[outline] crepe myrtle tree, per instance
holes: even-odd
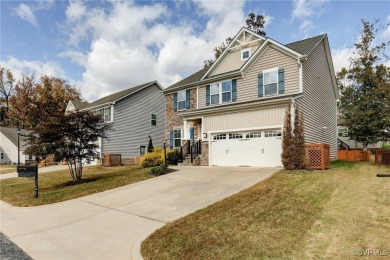
[[[83,168],[84,161],[88,163],[97,158],[97,154],[96,150],[98,147],[97,142],[99,138],[107,138],[107,131],[112,128],[112,124],[104,123],[100,115],[94,115],[88,111],[76,111],[76,112],[65,114],[55,117],[50,117],[44,122],[35,127],[28,136],[29,147],[25,150],[29,154],[40,154],[44,146],[47,154],[56,154],[60,159],[64,160],[68,163],[69,171],[73,181],[78,182],[82,180]]]

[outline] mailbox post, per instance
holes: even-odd
[[[17,165],[17,169],[18,177],[26,177],[30,179],[34,178],[35,183],[34,192],[34,198],[37,198],[38,196],[38,165]]]

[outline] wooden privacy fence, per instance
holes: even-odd
[[[305,164],[307,169],[329,169],[330,165],[330,145],[326,144],[306,144],[306,162]]]
[[[338,150],[338,160],[343,161],[353,162],[364,161],[369,161],[370,159],[370,151],[356,150]]]
[[[375,164],[379,164],[390,165],[390,150],[382,149],[376,149],[375,154]]]
[[[109,167],[112,166],[116,166],[121,165],[121,154],[104,154],[103,157],[103,166]]]

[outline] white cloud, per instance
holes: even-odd
[[[31,8],[27,5],[22,3],[23,4],[19,4],[17,8],[13,11],[15,11],[15,15],[19,16],[21,19],[25,20],[31,24],[37,27],[38,26],[36,17],[35,16]]]
[[[328,0],[294,0],[293,2],[292,19],[297,19],[301,21],[300,30],[301,33],[305,35],[305,37],[307,36],[309,32],[314,26],[312,20],[314,17],[318,17],[321,16],[326,7]]]
[[[87,62],[86,57],[86,55],[81,52],[74,51],[70,50],[66,51],[65,51],[58,54],[59,57],[66,58],[70,58],[71,62],[76,64],[80,66],[85,66]]]
[[[32,60],[23,60],[16,58],[12,56],[8,56],[6,60],[1,60],[0,62],[2,65],[4,67],[11,70],[17,80],[21,78],[22,74],[25,73],[29,74],[34,73],[36,77],[40,77],[41,75],[45,75],[59,77],[64,77],[64,72],[62,68],[56,63],[51,61],[45,62],[38,61]]]
[[[341,71],[342,68],[349,68],[350,63],[349,61],[353,54],[354,49],[353,48],[341,47],[340,48],[334,49],[331,50],[332,54],[332,58],[334,67],[336,73],[340,71]]]
[[[51,8],[54,4],[54,0],[36,0],[29,5],[22,3],[17,6],[13,11],[14,14],[24,20],[25,20],[36,27],[38,27],[38,24],[37,19],[35,15],[35,12],[42,10],[47,10]]]
[[[84,54],[70,50],[60,53],[60,57],[69,57],[71,61],[83,66],[85,70],[79,83],[82,87],[83,96],[88,100],[92,100],[126,88],[150,81],[157,80],[165,87],[170,85],[202,68],[204,59],[213,57],[213,48],[218,45],[228,37],[233,37],[232,33],[236,33],[244,24],[245,19],[243,2],[239,1],[222,2],[194,2],[197,14],[205,17],[207,21],[204,29],[196,32],[193,20],[169,21],[173,14],[164,3],[159,2],[146,5],[141,5],[131,2],[119,2],[113,1],[109,7],[91,7],[81,2],[71,2],[66,12],[67,22],[64,28],[68,28],[70,45],[76,46],[80,43],[90,43],[89,50]]]

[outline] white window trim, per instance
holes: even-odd
[[[112,105],[110,106],[100,107],[100,108],[92,110],[92,112],[96,115],[98,110],[99,111],[102,110],[102,113],[98,114],[102,116],[103,120],[103,121],[108,123],[113,122],[114,111],[113,111],[114,106]],[[109,115],[110,119],[111,120],[106,121],[105,119],[106,113],[105,114],[106,109],[110,109],[110,113],[106,115]]]
[[[279,71],[280,67],[277,67],[273,68],[265,70],[262,71],[263,77],[263,97],[266,97],[279,95]],[[276,74],[277,93],[275,94],[269,95],[265,95],[265,83],[264,85],[265,75],[263,74],[267,73],[272,72],[274,71],[278,72]],[[268,83],[267,85],[269,85]]]
[[[247,61],[251,56],[251,48],[247,48],[240,51],[240,53],[241,61]],[[249,55],[248,58],[243,58],[243,53],[247,51],[249,51]]]
[[[173,148],[180,148],[182,146],[183,136],[183,129],[179,128],[175,129],[173,129]],[[175,146],[176,142],[174,141],[177,139],[179,139],[179,138],[175,138],[175,131],[180,131],[180,141],[180,146]]]
[[[221,81],[210,84],[210,105],[218,105],[224,103],[228,103],[232,102],[232,92],[233,88],[232,84],[232,80],[223,80],[225,81]],[[222,99],[222,93],[229,93],[227,92],[222,92],[222,83],[225,82],[230,82],[231,86],[231,90],[230,91],[231,95],[230,97],[230,101],[223,102]],[[214,104],[211,102],[211,98],[212,94],[211,93],[211,89],[212,85],[214,85],[217,84],[218,86],[218,94],[219,96],[218,103]],[[214,95],[216,95],[215,93]]]
[[[182,111],[186,110],[186,94],[187,96],[186,90],[181,90],[177,91],[177,111]],[[183,100],[179,100],[179,94],[180,92],[184,92],[184,100]],[[183,102],[184,101],[184,107],[183,109],[179,109],[179,102]]]

